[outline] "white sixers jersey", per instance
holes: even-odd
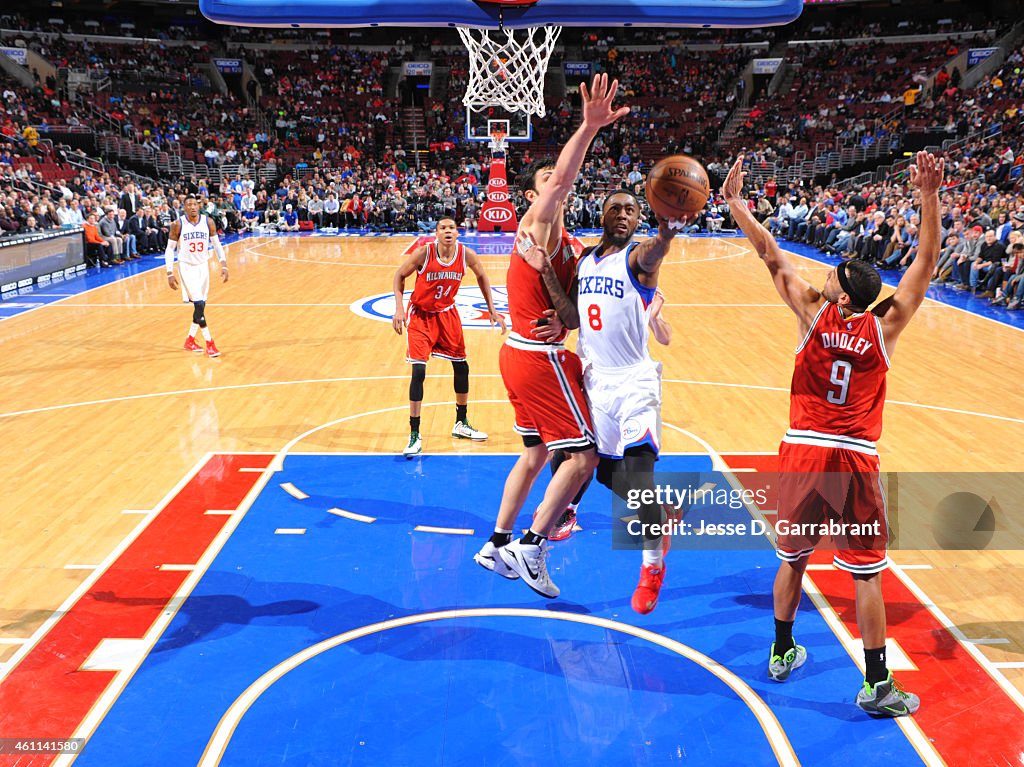
[[[201,265],[206,263],[209,257],[210,247],[210,241],[209,226],[206,215],[200,215],[198,223],[192,225],[184,215],[179,218],[180,230],[178,242],[178,260],[183,263],[195,265]]]
[[[596,368],[623,368],[649,361],[648,344],[649,306],[656,289],[642,286],[629,268],[629,253],[638,243],[631,243],[625,248],[598,258],[595,254],[597,248],[586,251],[579,261],[577,273],[577,303],[580,316],[580,339],[578,352],[585,361]]]

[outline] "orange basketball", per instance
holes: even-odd
[[[659,217],[671,219],[681,219],[701,211],[704,207],[710,194],[710,186],[707,174],[703,166],[694,158],[681,154],[663,158],[656,163],[649,173],[646,180],[646,195],[648,203]]]

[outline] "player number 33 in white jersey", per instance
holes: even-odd
[[[185,203],[185,214],[175,221],[172,225],[165,253],[165,264],[169,285],[176,290],[179,282],[174,270],[175,256],[177,258],[183,302],[207,301],[209,292],[209,273],[207,265],[211,249],[216,253],[221,266],[221,278],[226,282],[228,278],[226,257],[214,224],[207,216],[199,213],[198,203],[192,197]]]

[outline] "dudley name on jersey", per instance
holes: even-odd
[[[889,365],[880,323],[876,315],[868,311],[845,318],[837,304],[826,302],[818,313],[806,337],[798,348],[791,387],[790,433],[796,430],[848,437],[873,442],[880,436],[882,429],[882,416],[886,393],[886,375]],[[788,434],[786,441],[793,441]]]

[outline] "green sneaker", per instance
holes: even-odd
[[[419,432],[412,432],[410,435],[408,444],[403,451],[403,454],[408,460],[422,453],[422,442]]]
[[[896,681],[890,671],[886,680],[872,685],[865,681],[856,698],[857,705],[873,717],[900,717],[914,714],[920,706],[920,700],[917,695],[904,691]]]
[[[775,643],[772,642],[770,658],[768,669],[768,675],[771,680],[779,682],[785,681],[793,670],[802,666],[806,662],[807,654],[805,647],[796,645],[780,656],[775,651]]]

